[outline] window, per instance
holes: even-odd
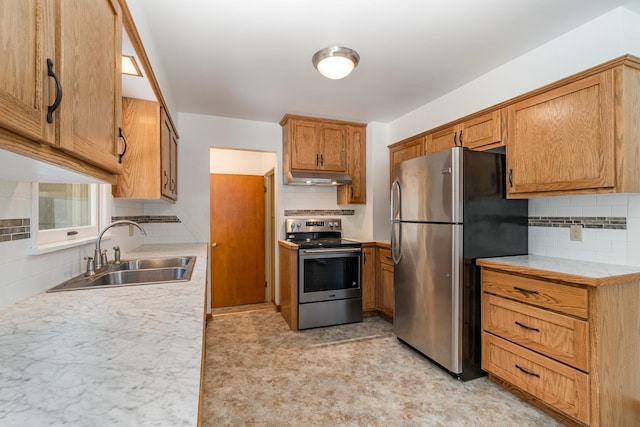
[[[97,184],[35,183],[32,190],[33,215],[32,226],[33,249],[38,252],[46,249],[67,247],[85,243],[98,235],[100,228],[106,224],[110,216],[110,202],[107,198],[109,186]]]

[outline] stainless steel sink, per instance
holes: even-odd
[[[192,261],[194,257],[170,257],[168,258],[156,258],[140,259],[124,261],[119,265],[114,268],[117,270],[139,270],[160,268],[183,267],[188,266]]]
[[[185,282],[190,280],[195,263],[196,256],[186,257],[151,258],[144,259],[126,260],[119,264],[110,264],[93,276],[87,276],[81,275],[68,280],[46,291],[54,292],[85,289],[128,286],[154,284],[170,282]]]

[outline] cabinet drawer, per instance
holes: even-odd
[[[588,311],[587,306],[588,298],[586,289],[559,284],[546,281],[523,277],[491,270],[482,269],[482,291],[529,303],[533,305],[586,319]]]
[[[589,375],[533,352],[483,331],[482,368],[487,371],[540,399],[552,407],[584,423],[589,424]]]
[[[393,265],[394,265],[393,259],[391,255],[391,251],[388,249],[379,249],[379,262],[386,264]]]
[[[501,337],[519,344],[584,371],[589,372],[589,344],[588,323],[571,317],[544,310],[488,294],[484,294],[482,302],[483,329]]]

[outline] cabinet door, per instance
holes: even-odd
[[[393,298],[394,298],[393,284],[394,280],[394,266],[385,263],[381,263],[380,268],[381,276],[380,274],[379,290],[376,294],[377,309],[384,314],[392,318],[393,316],[394,302]]]
[[[319,157],[320,153],[319,138],[319,132],[317,122],[302,120],[290,120],[291,169],[315,170],[319,167],[320,161]]]
[[[425,142],[425,137],[418,137],[404,142],[399,145],[390,146],[390,183],[393,183],[394,173],[394,167],[397,163],[414,158],[422,156],[425,154],[424,148]]]
[[[120,172],[120,167],[117,157],[119,129],[121,120],[121,11],[117,0],[60,0],[58,15],[61,38],[60,43],[57,47],[60,57],[63,94],[60,111],[58,146],[75,156],[109,171]]]
[[[427,135],[426,136],[426,154],[429,154],[451,148],[458,144],[458,128],[453,126]]]
[[[484,150],[504,145],[502,134],[502,110],[498,110],[464,122],[460,130],[458,141],[465,147],[476,150]]]
[[[553,191],[584,190],[611,187],[615,186],[614,153],[614,115],[613,71],[606,71],[599,74],[522,101],[508,107],[509,133],[507,145],[508,177],[508,191],[510,196],[521,194],[523,198],[529,193],[541,193]]]
[[[175,200],[177,200],[178,190],[177,161],[178,153],[177,139],[174,131],[171,134],[170,153],[170,157],[171,161],[170,168],[171,197]]]
[[[320,124],[320,140],[321,144],[319,169],[323,171],[347,172],[346,150],[346,146],[348,127],[343,125],[327,123]]]
[[[113,187],[113,197],[132,198],[160,198],[163,177],[159,169],[161,162],[161,132],[163,128],[161,120],[160,106],[157,102],[130,98],[122,98],[122,123],[123,133],[128,143],[126,152],[122,159],[122,174],[117,177],[117,185]]]
[[[51,2],[42,0],[3,0],[1,5],[0,24],[0,93],[0,126],[34,140],[54,143],[54,125],[46,122],[47,104],[50,104],[49,87],[47,73],[47,58],[54,60],[53,40],[54,36]],[[59,63],[53,61],[53,69],[59,76],[60,70]]]
[[[173,144],[172,139],[172,127],[167,115],[166,114],[164,109],[161,109],[162,114],[161,146],[161,170],[162,180],[161,195],[173,199],[174,197],[172,191],[171,153]]]
[[[375,299],[376,295],[375,290],[375,248],[373,247],[362,248],[362,273],[361,278],[362,300],[362,311],[375,310],[376,301]]]
[[[337,193],[338,204],[362,204],[366,203],[366,129],[363,127],[357,127],[349,126],[349,133],[347,155],[348,172],[353,182],[348,185],[338,186]]]

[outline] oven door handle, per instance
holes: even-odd
[[[360,253],[362,248],[327,248],[325,249],[303,249],[302,252],[308,254],[318,254],[339,253]]]

